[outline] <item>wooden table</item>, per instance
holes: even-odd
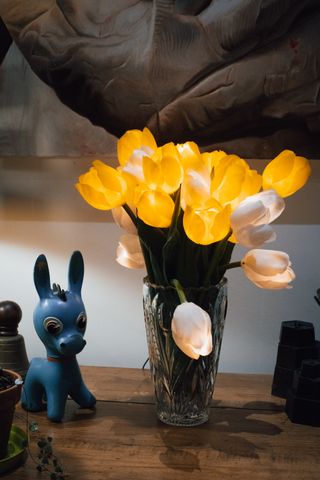
[[[36,457],[37,451],[36,441],[39,435],[52,435],[54,450],[71,480],[198,480],[242,479],[248,480],[273,479],[308,480],[320,478],[320,429],[291,423],[284,412],[284,401],[270,394],[272,377],[267,375],[218,374],[210,420],[207,424],[192,428],[170,427],[159,422],[155,416],[153,390],[148,370],[94,367],[83,367],[82,372],[88,386],[98,399],[96,411],[79,410],[73,401],[69,400],[63,424],[51,424],[44,413],[30,415],[29,421],[38,421],[39,432],[31,436],[31,451]],[[44,473],[38,474],[33,462],[29,456],[26,463],[14,472],[3,476],[12,480],[37,480],[50,478]],[[22,426],[26,415],[18,407],[14,424]]]

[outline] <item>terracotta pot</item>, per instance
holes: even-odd
[[[22,384],[22,377],[17,373],[10,370],[4,369],[3,371],[14,379],[14,381],[19,380],[21,381],[21,384],[16,384],[11,387],[4,390],[0,390],[0,460],[7,456],[7,449],[15,408],[16,403],[20,400]]]

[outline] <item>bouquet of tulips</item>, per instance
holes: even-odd
[[[275,232],[270,224],[281,214],[285,207],[284,197],[292,195],[306,183],[311,171],[308,160],[288,150],[282,152],[268,164],[261,174],[251,168],[247,162],[236,155],[221,151],[201,152],[194,142],[179,144],[170,143],[158,146],[151,132],[146,127],[142,130],[128,130],[118,141],[119,168],[113,168],[96,159],[88,172],[80,176],[76,187],[84,199],[94,208],[112,211],[115,222],[127,232],[121,236],[117,250],[117,262],[128,268],[146,268],[150,282],[161,286],[174,285],[180,297],[182,305],[172,321],[172,332],[177,344],[183,344],[182,337],[195,335],[189,313],[197,306],[188,304],[183,292],[186,287],[203,287],[219,284],[227,269],[241,266],[246,276],[258,287],[272,289],[290,288],[290,283],[295,277],[289,257],[285,252],[261,249],[262,245],[275,240]],[[250,249],[240,262],[229,262],[236,242]],[[198,311],[203,333],[208,325],[203,312]],[[199,350],[186,353],[194,358],[199,358]]]

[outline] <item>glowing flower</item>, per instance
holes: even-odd
[[[180,155],[182,165],[185,171],[189,169],[197,170],[204,162],[203,162],[200,151],[196,143],[192,142],[187,142],[183,144],[177,144],[176,146],[178,151]]]
[[[284,150],[266,166],[262,174],[263,182],[263,188],[264,190],[272,188],[282,197],[286,197],[291,195],[304,186],[311,173],[311,168],[307,159],[303,157],[297,156],[291,150]]]
[[[105,164],[99,160],[95,160],[89,171],[79,177],[79,181],[76,185],[76,188],[87,203],[97,209],[108,210],[124,204],[126,200],[127,184],[120,172],[113,168]]]
[[[265,242],[270,242],[276,238],[275,232],[268,224],[274,220],[281,214],[285,207],[285,201],[273,190],[267,190],[248,197],[240,203],[238,207],[233,211],[230,217],[230,221],[234,236],[230,241],[235,241],[246,247],[255,247],[260,245]]]
[[[211,186],[211,191],[212,195],[221,205],[225,205],[229,204],[233,210],[244,198],[245,198],[258,192],[261,187],[261,176],[254,170],[250,169],[249,165],[241,158],[235,155],[227,155],[218,160],[213,172]]]
[[[199,150],[195,148],[193,142],[188,142],[185,144],[179,145],[185,172],[181,190],[181,206],[184,211],[188,205],[194,209],[207,208],[212,198],[212,189],[211,185],[212,181],[212,173],[222,158],[227,155],[222,151],[207,152],[200,154]]]
[[[212,350],[212,344],[211,321],[207,312],[192,302],[184,302],[176,307],[173,315],[171,327],[173,339],[180,350],[188,356],[194,359],[198,359],[200,355],[205,356],[210,354]]]
[[[245,274],[254,284],[260,288],[271,289],[283,289],[292,288],[289,284],[295,277],[288,254],[281,251],[255,249],[248,252],[241,261],[241,265]]]
[[[116,261],[121,265],[127,268],[133,269],[137,269],[144,268],[145,266],[143,255],[141,249],[140,243],[138,235],[130,234],[126,234],[121,236],[119,242],[116,252]]]
[[[210,174],[209,170],[205,169],[201,172],[192,169],[188,169],[185,173],[184,178],[181,189],[181,206],[184,211],[188,205],[194,209],[205,208],[208,202],[211,198],[211,181]]]
[[[184,213],[183,220],[183,224],[186,235],[195,243],[204,245],[208,245],[223,239],[228,234],[230,227],[230,207],[228,206],[223,208],[219,203],[212,199],[210,208],[201,210],[197,210],[190,207],[187,207]]]
[[[173,143],[168,143],[163,146],[158,148],[157,149],[152,156],[144,156],[142,161],[144,180],[150,189],[158,189],[170,194],[175,192],[179,187],[183,178],[183,168],[181,164],[180,157],[176,147]]]
[[[134,234],[136,234],[137,230],[136,227],[128,214],[124,209],[123,207],[117,207],[113,209],[112,210],[112,215],[115,222],[119,227],[124,229],[125,230],[129,233]]]
[[[133,176],[138,181],[144,181],[143,168],[143,160],[144,156],[151,156],[157,148],[157,145],[151,132],[145,127],[143,131],[137,130],[128,130],[119,140],[117,146],[118,156],[119,162],[121,166],[121,170]]]
[[[203,161],[211,173],[212,169],[217,167],[220,163],[227,155],[224,151],[220,150],[214,150],[216,151],[207,152],[203,152],[201,155]]]
[[[171,197],[167,194],[163,192],[155,190],[144,190],[139,196],[136,205],[138,217],[145,223],[153,227],[165,228],[170,226],[174,209],[174,203]]]

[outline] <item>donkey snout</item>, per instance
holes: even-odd
[[[75,334],[68,337],[63,337],[59,343],[59,347],[61,354],[68,356],[69,355],[75,355],[81,352],[85,346],[86,342],[81,335]]]

